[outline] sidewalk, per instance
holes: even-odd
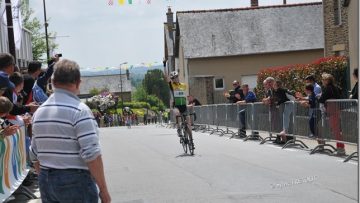
[[[296,139],[301,141],[309,147],[309,149],[303,149],[299,147],[291,147],[289,148],[303,150],[308,150],[309,152],[313,149],[318,145],[317,140],[310,138],[309,138],[302,136],[297,136]],[[346,156],[344,156],[344,158],[349,155],[355,152],[357,152],[358,148],[357,144],[355,143],[353,144],[345,144]],[[259,131],[258,130],[260,137],[265,138],[269,136],[269,132]],[[336,149],[336,142],[334,141],[326,141],[326,144],[329,144],[335,147]],[[282,147],[284,145],[273,144],[272,141],[267,141],[267,142],[263,144],[272,144],[276,146]],[[229,131],[235,132],[237,135],[238,130],[238,129],[233,128],[229,128],[228,127]],[[219,125],[219,129],[226,131],[226,127],[220,126]],[[274,137],[278,136],[277,135],[275,132],[271,135]],[[248,135],[252,132],[249,130],[247,130],[247,135]],[[231,137],[231,134],[227,134],[223,135],[226,136]],[[238,139],[242,139],[236,135],[234,138]],[[211,126],[209,127],[216,128],[216,126],[215,126]],[[214,134],[220,134],[215,132]],[[209,133],[211,132],[206,132]]]

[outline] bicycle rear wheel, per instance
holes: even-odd
[[[193,142],[190,138],[189,134],[187,130],[187,129],[188,128],[184,129],[184,136],[187,138],[185,138],[187,141],[187,146],[189,150],[190,155],[194,155],[194,151]]]

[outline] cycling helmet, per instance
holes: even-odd
[[[173,79],[177,77],[178,77],[178,72],[176,71],[174,71],[170,73],[170,78]]]

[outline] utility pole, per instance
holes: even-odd
[[[48,37],[48,29],[47,31],[48,24],[46,14],[46,7],[45,0],[43,0],[44,17],[45,32],[46,46],[47,53],[46,51],[47,57],[47,63],[50,59],[50,55],[49,57],[50,54]]]
[[[122,65],[127,64],[127,62],[123,62],[125,63],[121,63],[120,66],[120,90],[121,94],[120,92],[121,100],[122,108],[124,108],[123,95],[123,87],[122,76],[122,72],[121,68],[122,70]]]
[[[16,64],[16,54],[15,43],[14,36],[13,23],[12,8],[11,4],[11,0],[5,0],[6,8],[7,26],[8,32],[9,50],[10,54],[14,57]]]

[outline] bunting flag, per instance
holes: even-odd
[[[134,4],[134,0],[117,0],[118,4],[121,6],[123,6],[127,4],[129,5],[133,5]],[[136,1],[139,5],[143,3],[143,2],[147,4],[151,4],[151,0],[140,0]],[[113,6],[114,4],[114,0],[108,0],[108,4],[109,6]]]
[[[119,5],[121,6],[125,4],[125,0],[118,0]]]

